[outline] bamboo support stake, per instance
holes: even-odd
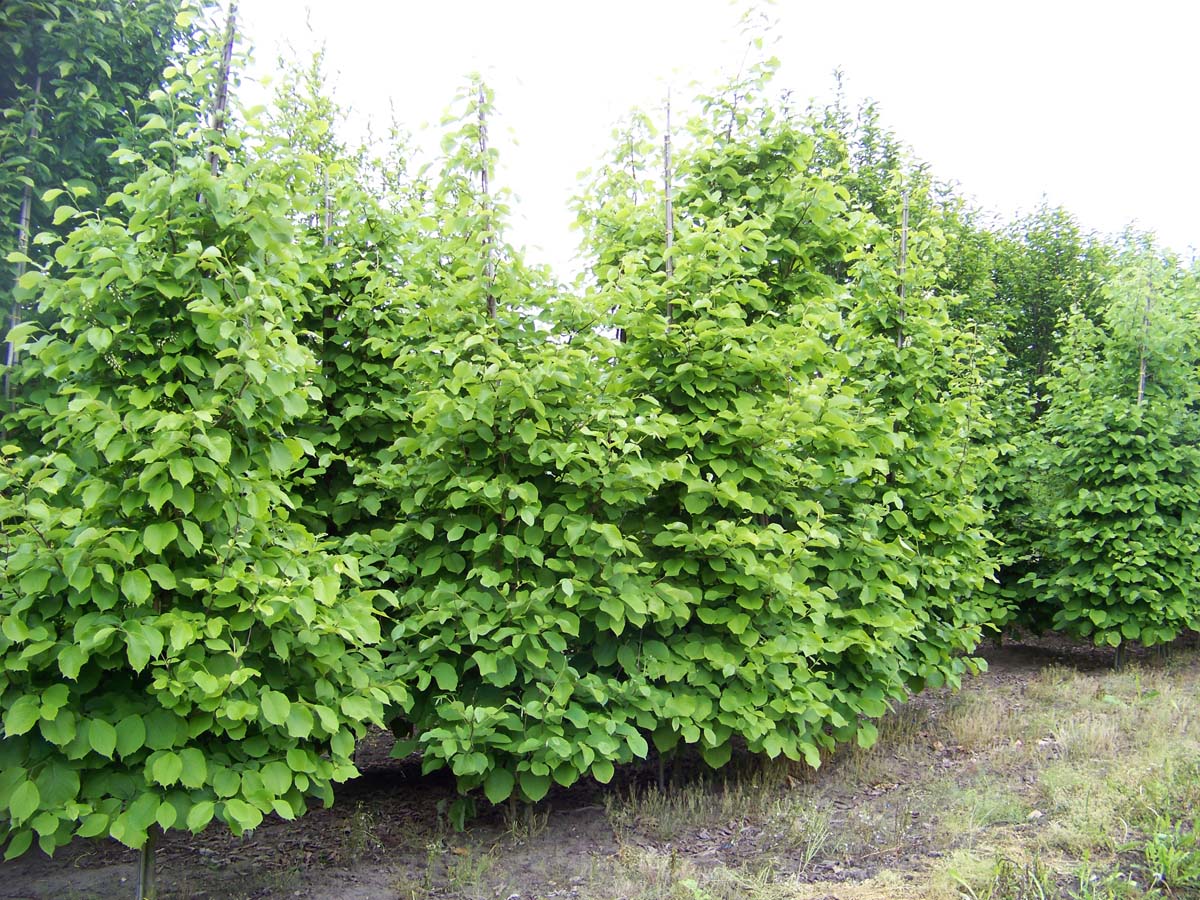
[[[671,129],[671,96],[668,88],[666,107],[666,123],[664,133],[664,193],[665,197],[664,212],[665,245],[664,260],[665,272],[668,280],[672,279],[674,270],[672,253],[673,245],[674,216],[672,186]],[[673,304],[668,300],[667,309],[667,320],[669,324],[673,319]]]
[[[1143,316],[1141,339],[1139,349],[1139,376],[1137,396],[1137,406],[1142,406],[1144,402],[1147,376],[1147,353],[1146,343],[1152,305],[1152,294],[1149,282],[1147,278],[1145,308]]]
[[[493,291],[495,279],[495,267],[493,255],[493,236],[491,232],[491,209],[489,189],[489,169],[486,112],[486,97],[483,82],[479,81],[478,88],[479,143],[481,162],[481,178],[482,210],[484,215],[485,271],[485,278],[487,282],[487,315],[489,319],[495,319],[497,314],[496,299]]]
[[[909,213],[909,190],[905,189],[902,195],[902,218],[899,269],[900,282],[899,289],[899,301],[897,335],[896,341],[897,349],[902,349],[904,342],[904,330],[906,290],[906,275],[908,251]]]
[[[30,227],[32,204],[32,184],[27,182],[24,186],[19,211],[17,238],[17,251],[22,257],[28,256]],[[41,96],[41,77],[40,73],[35,76],[31,113],[32,119],[27,140],[27,153],[31,156],[40,130],[37,111]],[[11,399],[11,374],[17,362],[17,352],[13,343],[9,340],[6,345],[3,381],[3,397],[6,410]],[[15,295],[26,269],[26,264],[23,258],[15,264],[13,286],[14,294],[10,311],[10,329],[14,329],[21,324],[21,306]]]
[[[224,43],[218,80],[217,92],[212,119],[212,127],[218,136],[223,136],[225,132],[228,100],[234,42],[236,35],[236,19],[238,7],[238,0],[231,0],[226,26]],[[219,165],[219,157],[215,144],[208,155],[213,176],[218,175]]]

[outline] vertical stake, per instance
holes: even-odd
[[[904,342],[904,333],[906,286],[906,274],[908,250],[909,212],[909,191],[906,187],[902,195],[902,217],[899,274],[900,278],[898,319],[896,345],[898,349],[902,349]]]
[[[1149,278],[1146,278],[1146,299],[1142,325],[1142,331],[1139,349],[1139,376],[1137,396],[1137,406],[1143,406],[1147,373],[1147,353],[1146,342],[1152,305],[1152,295]]]
[[[17,252],[27,257],[29,246],[29,237],[32,201],[32,184],[26,183],[23,189],[19,213],[17,239]],[[39,133],[38,108],[41,92],[41,77],[40,73],[35,76],[30,126],[27,144],[27,156],[31,157],[35,154],[34,145]],[[13,342],[6,342],[5,365],[3,377],[3,393],[4,407],[7,412],[11,396],[11,375],[17,360],[17,352]],[[26,269],[26,264],[22,258],[15,265],[13,285],[14,294],[10,312],[10,328],[14,329],[21,324],[21,306],[15,295]]]
[[[672,279],[674,270],[672,257],[674,218],[672,187],[671,134],[671,104],[670,89],[668,88],[666,104],[666,124],[664,132],[664,185],[665,201],[664,212],[665,244],[664,257],[665,272],[668,280]],[[673,319],[673,305],[668,299],[667,310],[667,319],[669,324]]]
[[[217,92],[212,119],[212,126],[218,137],[223,137],[225,133],[227,109],[233,50],[236,33],[236,19],[238,7],[238,0],[231,0],[226,26],[224,43],[218,81]],[[213,176],[218,175],[219,159],[215,143],[209,154],[210,169]]]
[[[481,179],[482,209],[484,216],[485,242],[485,278],[487,282],[487,315],[489,319],[495,319],[497,314],[496,299],[493,290],[495,278],[495,268],[493,256],[493,238],[491,230],[489,183],[489,170],[486,113],[486,96],[482,79],[478,84],[478,101],[479,143],[481,162]]]

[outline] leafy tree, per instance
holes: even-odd
[[[1039,426],[1045,443],[1037,463],[1053,497],[1046,533],[1037,547],[1046,561],[1043,570],[1029,578],[1036,601],[1050,611],[1055,629],[1119,649],[1132,640],[1151,645],[1167,642],[1200,622],[1195,596],[1200,580],[1200,452],[1194,411],[1196,406],[1195,367],[1197,358],[1196,281],[1182,273],[1175,262],[1144,248],[1127,254],[1120,272],[1105,291],[1108,302],[1097,322],[1076,309],[1069,322],[1060,360],[1047,385],[1051,403]]]
[[[896,270],[869,249],[888,239],[875,218],[854,207],[842,169],[818,161],[819,135],[765,101],[761,84],[707,100],[708,120],[697,121],[678,179],[679,223],[671,268],[662,262],[665,241],[650,237],[659,214],[653,205],[615,202],[625,167],[613,164],[584,216],[588,242],[616,250],[594,274],[629,341],[618,353],[614,379],[635,402],[639,452],[626,459],[620,534],[642,537],[645,582],[625,588],[621,599],[640,613],[599,631],[596,647],[623,665],[622,679],[647,685],[655,742],[664,750],[679,741],[698,744],[713,765],[726,759],[735,734],[757,751],[819,761],[821,750],[857,734],[864,745],[875,739],[870,720],[910,686],[956,678],[970,663],[952,657],[977,641],[980,612],[968,599],[987,573],[980,510],[970,491],[978,458],[970,448],[966,407],[953,393],[957,357],[943,346],[954,333],[938,304],[919,294],[912,305],[913,332],[896,346]]]
[[[1014,387],[1020,387],[1033,402],[1035,418],[1044,407],[1045,399],[1038,394],[1041,381],[1050,373],[1058,355],[1062,321],[1073,309],[1094,317],[1104,308],[1102,288],[1111,270],[1108,265],[1109,249],[1093,235],[1086,233],[1065,209],[1045,206],[1007,226],[997,243],[994,260],[993,320],[1003,325],[1001,333],[1009,356]]]
[[[237,833],[256,826],[271,811],[288,819],[304,812],[309,797],[331,798],[331,784],[353,776],[352,748],[369,721],[381,722],[384,703],[402,700],[402,688],[381,680],[375,644],[380,634],[371,594],[358,589],[355,559],[333,554],[294,519],[280,482],[312,448],[295,435],[296,422],[319,400],[313,355],[297,340],[292,323],[303,308],[301,246],[294,238],[287,178],[306,162],[245,150],[254,130],[213,131],[187,97],[205,95],[218,67],[200,58],[154,99],[158,112],[142,128],[160,133],[151,156],[123,147],[115,157],[132,172],[131,182],[95,213],[62,206],[55,217],[76,224],[45,268],[26,273],[21,286],[49,316],[49,327],[26,322],[9,337],[29,351],[38,390],[16,418],[42,441],[36,452],[5,445],[1,470],[0,701],[6,738],[0,748],[0,804],[11,858],[35,841],[48,853],[73,837],[106,835],[148,851],[159,828],[203,829],[215,818]]]
[[[389,641],[391,673],[414,692],[411,706],[398,707],[401,755],[419,747],[427,771],[449,766],[464,792],[481,785],[490,800],[541,800],[554,780],[567,785],[589,772],[606,782],[616,763],[648,751],[621,696],[626,690],[594,666],[589,621],[621,597],[624,559],[637,551],[609,525],[604,504],[606,480],[620,447],[619,400],[598,391],[605,339],[586,326],[588,310],[567,299],[556,300],[546,274],[527,268],[503,239],[503,202],[487,182],[495,156],[485,139],[491,98],[481,86],[463,96],[421,227],[409,246],[405,279],[393,296],[399,330],[379,343],[411,391],[395,441],[378,458],[376,471],[359,479],[384,498],[382,511],[393,520],[350,540],[398,598]],[[465,816],[470,802],[459,802],[453,814]]]
[[[23,310],[11,291],[32,259],[40,260],[51,233],[64,234],[63,223],[52,221],[55,202],[43,200],[44,191],[69,185],[77,204],[92,206],[125,184],[125,175],[109,156],[119,143],[143,149],[154,137],[137,133],[146,95],[160,84],[163,71],[177,49],[185,52],[197,39],[194,23],[207,4],[202,2],[184,11],[181,0],[149,0],[135,4],[124,0],[31,0],[0,7],[0,188],[0,249],[14,269],[0,286],[0,302],[11,325],[18,324]],[[11,345],[4,346],[5,406],[13,390]]]

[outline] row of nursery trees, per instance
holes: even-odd
[[[41,2],[0,10],[5,143],[4,240],[12,269],[0,467],[0,801],[9,857],[82,837],[111,836],[150,855],[157,832],[222,822],[238,834],[273,814],[291,819],[354,773],[353,750],[370,726],[392,726],[398,750],[457,776],[460,822],[474,798],[534,801],[585,776],[608,782],[616,765],[688,745],[717,767],[737,748],[817,764],[842,741],[869,746],[888,703],[978,669],[972,651],[988,630],[1049,627],[1116,647],[1164,644],[1198,623],[1200,469],[1195,431],[1196,275],[1142,237],[1102,242],[1051,208],[1007,226],[987,222],[910,159],[872,107],[796,110],[772,88],[769,61],[697,103],[685,126],[657,133],[649,116],[631,115],[577,206],[589,272],[569,290],[505,242],[505,195],[494,188],[490,92],[475,82],[458,99],[437,161],[418,168],[399,136],[381,154],[340,144],[318,65],[289,74],[266,113],[238,111],[232,31],[172,2]],[[63,142],[50,129],[76,120],[94,140]]]

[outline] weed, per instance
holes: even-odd
[[[1053,873],[1036,857],[1027,863],[1018,863],[1006,858],[999,859],[994,864],[988,878],[978,890],[965,880],[960,883],[960,897],[964,900],[1048,900],[1058,895]]]
[[[378,836],[378,822],[376,812],[359,802],[346,822],[345,831],[345,848],[351,859],[357,861],[368,853],[382,849],[382,843]]]
[[[1160,817],[1144,847],[1144,857],[1149,881],[1152,886],[1161,887],[1172,893],[1184,889],[1200,888],[1200,836],[1194,828],[1188,829],[1181,823],[1172,821],[1166,817]]]
[[[510,840],[516,843],[527,843],[533,840],[545,831],[549,821],[550,813],[549,809],[540,809],[533,804],[523,803],[521,804],[511,804],[505,808],[504,815],[505,831]]]
[[[452,849],[450,855],[446,857],[446,880],[451,887],[461,891],[477,887],[494,868],[497,857],[497,851],[495,847],[486,852],[481,853],[468,848],[456,848]]]
[[[1142,900],[1150,895],[1144,894],[1139,883],[1131,876],[1118,870],[1101,874],[1094,871],[1088,860],[1076,871],[1077,887],[1069,895],[1072,900]]]

